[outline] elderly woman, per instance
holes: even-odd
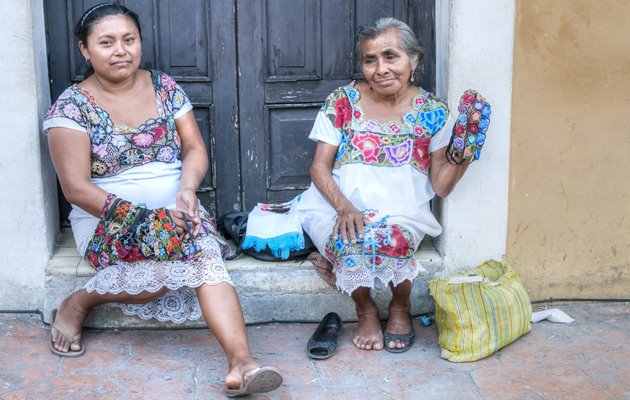
[[[223,348],[227,357],[228,369],[225,379],[227,395],[234,396],[273,390],[283,382],[280,374],[271,367],[261,368],[250,352],[243,316],[238,297],[223,262],[227,249],[217,238],[214,220],[199,204],[195,191],[208,170],[207,152],[188,98],[180,86],[166,73],[139,69],[141,54],[141,31],[137,15],[123,6],[104,3],[88,9],[75,26],[79,49],[92,72],[85,80],[66,89],[49,110],[44,123],[54,164],[65,196],[72,205],[70,219],[78,250],[98,272],[83,288],[66,298],[52,314],[50,350],[59,356],[74,357],[82,355],[85,350],[81,335],[83,321],[93,307],[111,302],[128,314],[178,323],[203,317]]]
[[[385,349],[391,352],[403,352],[410,348],[415,338],[410,316],[410,294],[413,281],[420,271],[413,256],[425,235],[437,236],[442,230],[431,211],[429,202],[436,194],[443,197],[449,194],[466,171],[466,164],[449,163],[445,155],[445,147],[449,144],[453,123],[446,104],[414,84],[414,71],[422,57],[422,50],[411,29],[404,23],[392,18],[385,18],[359,30],[357,43],[364,79],[336,89],[328,98],[318,114],[309,138],[318,142],[310,171],[313,185],[303,194],[298,207],[302,226],[321,253],[333,264],[337,287],[350,294],[355,304],[358,324],[353,341],[356,347],[367,350]],[[387,324],[383,333],[377,306],[373,298],[375,290],[389,287],[392,293]]]

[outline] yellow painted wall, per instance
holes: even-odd
[[[630,1],[606,0],[517,0],[514,59],[508,238],[506,260],[518,269],[532,299],[571,297],[630,298],[630,22]]]

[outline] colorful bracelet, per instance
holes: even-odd
[[[105,216],[114,198],[115,200],[116,196],[116,195],[112,193],[108,193],[106,199],[102,208],[102,211],[99,217],[99,219],[103,219]]]
[[[484,97],[476,91],[470,89],[465,91],[460,100],[458,110],[460,114],[455,124],[449,145],[447,146],[446,155],[448,162],[454,165],[461,165],[465,163],[469,163],[479,159],[481,150],[486,138],[486,133],[490,123],[491,107]]]

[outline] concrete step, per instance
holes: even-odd
[[[353,303],[350,297],[321,280],[310,261],[262,262],[242,254],[238,259],[227,262],[226,266],[238,291],[246,323],[261,323],[278,321],[287,322],[297,321],[318,322],[327,312],[336,311],[344,321],[351,321],[356,319]],[[68,295],[81,288],[95,273],[88,263],[78,255],[70,230],[65,230],[62,234],[55,252],[46,269],[46,291],[44,307],[44,317],[46,322],[50,322],[50,312]],[[127,316],[118,309],[105,305],[94,309],[84,323],[86,327],[101,328],[179,328],[206,327],[203,320],[189,322],[179,325]],[[425,241],[416,255],[417,262],[428,271],[415,280],[412,292],[412,314],[416,315],[426,313],[432,309],[434,303],[430,297],[427,282],[444,269],[442,259],[430,241]],[[382,316],[386,317],[390,293],[385,291],[377,295],[377,300]]]

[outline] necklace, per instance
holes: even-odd
[[[127,126],[128,125],[114,125],[114,131],[116,134],[123,135],[128,135],[133,134],[138,132],[138,130]]]

